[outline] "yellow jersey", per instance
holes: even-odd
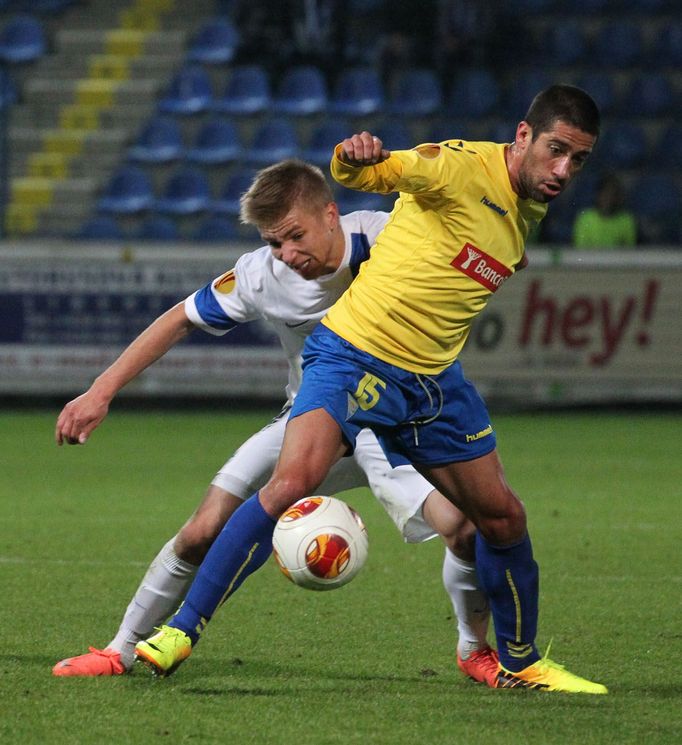
[[[438,144],[425,144],[408,151],[393,151],[387,160],[374,166],[359,167],[346,164],[339,158],[340,144],[336,149],[330,166],[333,178],[343,185],[355,189],[382,193],[399,192],[393,211],[354,282],[323,319],[324,324],[348,342],[384,361],[415,373],[437,374],[450,365],[461,351],[473,321],[493,294],[524,261],[525,240],[533,223],[545,216],[547,205],[519,198],[512,188],[505,162],[505,144],[451,140]]]

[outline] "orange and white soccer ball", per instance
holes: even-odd
[[[351,581],[363,567],[368,555],[368,535],[363,522],[358,514],[342,500],[327,496],[312,496],[298,501],[282,514],[275,527],[273,538],[273,550],[276,561],[284,575],[297,585],[311,590],[329,590],[337,588]]]

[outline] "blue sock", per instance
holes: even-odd
[[[265,563],[272,550],[272,537],[276,521],[267,514],[261,505],[256,493],[236,510],[214,542],[202,563],[183,603],[167,625],[183,630],[195,645],[206,625],[219,606],[235,591],[249,575]]]
[[[512,672],[520,671],[541,658],[534,643],[537,630],[539,579],[538,567],[533,558],[531,542],[528,535],[519,543],[511,546],[497,547],[490,544],[477,531],[476,540],[476,566],[480,582],[490,601],[501,664]]]

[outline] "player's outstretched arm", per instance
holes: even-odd
[[[383,148],[383,144],[381,140],[366,130],[343,140],[341,144],[341,148],[339,155],[342,161],[350,165],[357,166],[366,166],[375,165],[384,161],[390,157],[390,151]]]
[[[127,347],[112,365],[99,375],[87,391],[71,401],[63,408],[57,420],[55,434],[56,444],[84,444],[92,432],[106,417],[110,403],[118,391],[150,365],[157,360],[195,328],[186,316],[182,302],[160,316]]]

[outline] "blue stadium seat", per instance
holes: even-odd
[[[141,223],[135,234],[136,239],[146,241],[159,241],[174,242],[180,240],[180,234],[176,222],[172,218],[162,215],[152,214]]]
[[[402,150],[414,148],[418,143],[414,139],[407,125],[401,120],[387,118],[375,125],[373,132],[380,137],[386,149],[391,150]]]
[[[17,90],[13,80],[9,73],[0,67],[0,111],[14,104],[17,100]]]
[[[470,118],[478,118],[487,116],[495,113],[500,101],[500,91],[499,84],[494,74],[486,69],[458,70],[449,95],[447,111],[455,117]]]
[[[598,66],[613,69],[626,67],[634,65],[641,59],[643,48],[642,28],[638,23],[628,20],[615,20],[609,22],[598,31],[595,41],[590,62]]]
[[[652,164],[656,167],[682,169],[682,122],[676,121],[665,127],[661,133],[653,150]]]
[[[222,113],[233,115],[249,115],[258,114],[268,110],[271,104],[271,92],[269,79],[266,70],[258,65],[244,65],[233,68],[223,93],[215,99],[212,106],[213,110]]]
[[[26,16],[17,16],[9,20],[0,31],[0,58],[11,64],[17,64],[33,62],[43,56],[46,52],[46,40],[42,23],[35,17],[28,15]]]
[[[671,113],[675,105],[675,93],[670,79],[666,74],[655,72],[648,72],[633,78],[625,96],[625,102],[621,110],[622,115],[650,117],[661,117]]]
[[[509,90],[506,103],[506,113],[509,118],[518,122],[523,119],[535,95],[554,82],[553,78],[546,72],[542,70],[530,70],[532,71],[521,72],[510,84]]]
[[[81,0],[24,0],[21,2],[14,0],[13,6],[21,10],[28,12],[40,14],[59,14]]]
[[[596,71],[583,74],[577,81],[577,85],[590,94],[597,104],[602,115],[607,115],[612,113],[617,107],[618,100],[614,78],[612,74]]]
[[[159,102],[159,110],[165,113],[180,115],[192,115],[207,111],[213,102],[213,96],[211,82],[208,74],[203,67],[196,65],[186,65],[175,74],[167,90]]]
[[[158,211],[175,215],[190,215],[207,210],[211,200],[211,194],[208,180],[204,172],[191,167],[186,167],[171,176],[166,184],[163,196],[155,201],[154,206]]]
[[[544,37],[544,50],[547,61],[554,65],[560,65],[564,66],[580,64],[584,62],[588,51],[588,44],[583,25],[576,22],[562,22],[549,28]]]
[[[79,240],[106,241],[121,241],[125,239],[125,234],[115,218],[111,215],[95,215],[85,222],[76,233],[75,238]]]
[[[314,129],[307,147],[301,153],[302,158],[317,165],[325,168],[329,165],[335,146],[354,132],[348,122],[337,118],[325,119]]]
[[[295,116],[304,116],[323,112],[326,108],[328,100],[328,95],[325,77],[319,68],[307,65],[290,68],[286,71],[277,89],[273,102],[273,108],[276,113]]]
[[[239,215],[240,209],[240,200],[241,196],[249,187],[255,174],[255,170],[250,168],[244,168],[236,171],[227,178],[223,186],[219,197],[211,203],[210,208],[212,212],[219,214],[225,214],[235,216]]]
[[[448,119],[437,122],[428,133],[427,139],[432,142],[440,142],[458,138],[475,141],[479,138],[476,133],[476,129],[471,120]]]
[[[399,74],[393,84],[387,106],[388,112],[395,115],[408,117],[429,116],[439,111],[443,102],[440,80],[435,72],[429,69],[412,69]]]
[[[196,33],[190,43],[186,58],[188,62],[211,65],[217,65],[229,63],[234,57],[240,41],[240,36],[239,32],[230,19],[223,17],[216,17],[205,22]]]
[[[140,167],[133,165],[125,165],[114,173],[103,195],[98,202],[98,209],[102,211],[117,214],[131,214],[151,208],[154,197],[151,183],[149,177]]]
[[[256,130],[250,146],[244,152],[244,160],[250,163],[265,165],[284,159],[299,156],[301,150],[296,128],[285,119],[270,119],[265,122]]]
[[[206,122],[199,130],[192,146],[187,149],[186,156],[188,161],[206,165],[223,164],[231,162],[239,158],[242,153],[242,146],[239,134],[235,125],[231,122],[221,118],[213,118]]]
[[[221,215],[210,215],[201,222],[191,236],[192,240],[202,243],[211,243],[224,242],[238,240],[240,236],[239,231],[233,220]]]
[[[385,211],[390,212],[398,195],[396,194],[383,195],[375,193],[365,192],[341,188],[336,193],[336,200],[341,214],[347,214],[354,211],[366,210],[375,211]]]
[[[681,237],[682,194],[673,176],[667,173],[648,174],[641,176],[636,180],[631,191],[631,206],[637,215],[641,237],[645,243],[679,243]]]
[[[157,116],[148,121],[140,133],[136,142],[129,148],[128,155],[130,160],[143,163],[164,163],[171,162],[183,156],[183,145],[180,127],[174,118],[166,116]]]
[[[369,67],[356,67],[342,70],[337,81],[328,109],[332,113],[343,116],[360,116],[373,114],[382,110],[385,102],[385,93],[382,82],[376,69]]]
[[[682,19],[674,19],[664,25],[658,36],[654,51],[656,58],[656,63],[661,66],[678,67],[682,66]]]
[[[612,127],[605,130],[602,134],[591,158],[590,159],[606,166],[628,169],[637,167],[643,164],[647,151],[647,140],[645,128],[633,122],[623,121]]]

